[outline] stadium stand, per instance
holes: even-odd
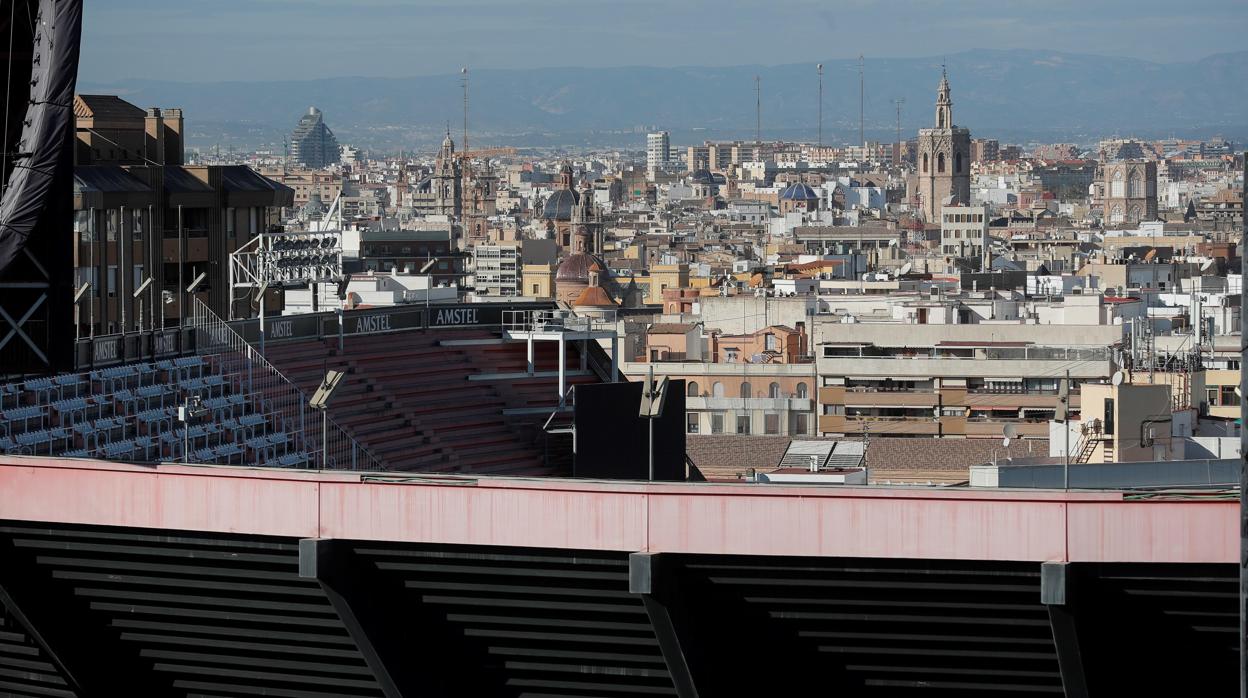
[[[53,376],[0,385],[0,452],[23,455],[48,455],[142,462],[176,461],[292,467],[309,463],[310,455],[300,449],[294,426],[263,391],[248,390],[247,374],[221,356],[191,356]],[[178,418],[179,407],[198,403],[207,412],[200,421],[185,426]]]
[[[450,330],[397,332],[381,337],[347,337],[339,354],[336,339],[298,341],[271,348],[268,358],[306,393],[316,388],[327,370],[341,370],[348,374],[336,392],[329,412],[337,423],[382,461],[387,469],[520,475],[567,475],[572,471],[568,446],[540,428],[560,406],[557,343],[535,343],[534,372],[528,374],[526,343],[503,339],[499,332],[487,329]],[[568,386],[600,382],[597,374],[582,365],[579,348],[569,342],[563,360]]]

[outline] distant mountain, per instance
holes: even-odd
[[[471,75],[471,128],[485,143],[527,141],[537,144],[617,141],[643,147],[635,132],[654,127],[672,130],[677,143],[712,137],[753,137],[755,121],[754,75],[761,77],[763,137],[814,138],[817,112],[817,77],[813,63],[775,66],[567,68],[473,71]],[[970,51],[945,57],[955,101],[955,121],[978,135],[1015,139],[1090,140],[1106,135],[1224,135],[1242,140],[1248,128],[1248,93],[1239,88],[1248,82],[1248,51],[1214,55],[1195,62],[1163,64],[1134,59],[1020,49]],[[432,143],[447,122],[457,134],[463,114],[458,74],[395,79],[358,77],[306,81],[187,83],[137,80],[80,83],[81,93],[115,93],[141,106],[179,106],[186,110],[191,143],[211,144],[214,137],[240,146],[279,142],[310,104],[318,106],[342,140],[378,147],[412,147]],[[894,98],[903,98],[902,126],[904,135],[931,123],[942,58],[890,58],[865,61],[867,137],[892,139],[895,125]],[[824,61],[824,141],[857,141],[859,93],[857,60]]]

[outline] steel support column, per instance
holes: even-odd
[[[668,559],[663,555],[652,553],[632,553],[629,557],[629,592],[640,596],[660,647],[661,652],[678,695],[682,698],[695,698],[698,693],[685,650],[681,643],[681,633],[677,630],[678,623],[673,617],[671,609],[677,598],[675,577]]]
[[[1041,601],[1047,608],[1065,695],[1069,698],[1085,698],[1089,695],[1077,630],[1074,609],[1071,604],[1072,571],[1068,562],[1046,562],[1041,565]]]
[[[357,560],[353,551],[343,542],[329,539],[300,539],[299,544],[299,578],[317,580],[387,698],[424,694],[414,687],[415,674],[406,668],[416,663],[404,659],[391,618],[381,602],[380,584],[376,583],[375,574]]]

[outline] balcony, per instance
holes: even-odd
[[[939,395],[930,392],[894,391],[881,391],[866,389],[860,390],[851,388],[846,390],[844,394],[844,404],[848,407],[911,407],[915,408],[934,407],[939,404]]]
[[[980,359],[953,357],[933,358],[929,356],[917,357],[898,357],[876,356],[871,357],[823,357],[818,359],[818,373],[823,376],[860,377],[874,379],[890,377],[900,380],[926,380],[934,378],[1018,378],[1030,376],[1058,376],[1069,370],[1073,379],[1107,379],[1114,369],[1109,357],[1067,360],[1010,358],[1006,359]]]
[[[698,396],[700,397],[686,397],[686,410],[728,411],[756,410],[767,411],[803,411],[808,412],[814,410],[813,401],[809,398],[785,397],[776,398],[764,397],[742,398]]]
[[[965,434],[969,437],[1003,437],[1005,424],[1013,424],[1017,430],[1017,436],[1022,437],[1049,437],[1049,425],[1047,421],[1041,422],[1023,422],[1000,420],[967,419]]]

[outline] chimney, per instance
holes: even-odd
[[[180,108],[166,108],[162,112],[163,124],[164,155],[161,161],[166,165],[179,166],[184,165],[184,124],[183,113]]]
[[[148,161],[144,164],[165,164],[165,132],[163,127],[162,114],[160,108],[147,108],[144,120],[145,137],[143,157]]]

